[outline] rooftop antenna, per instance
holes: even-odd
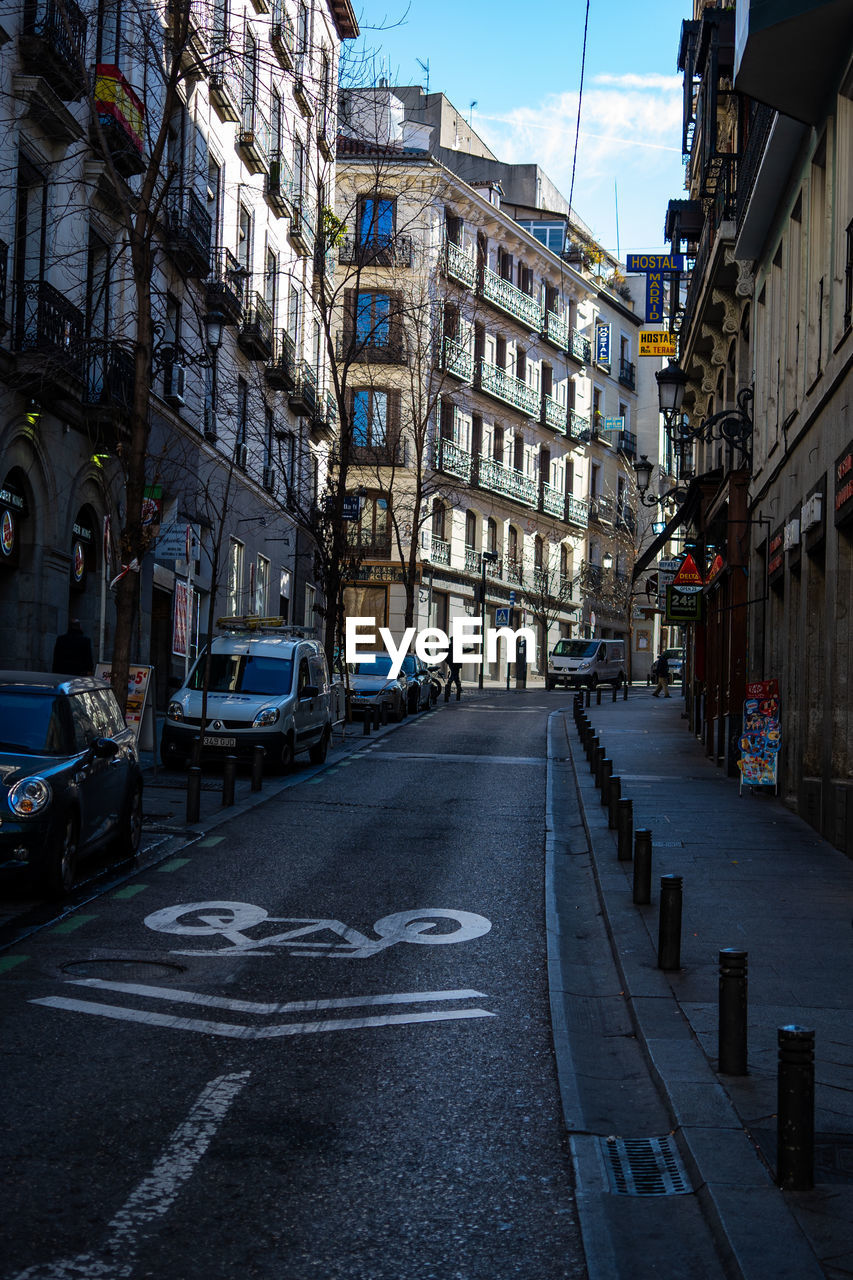
[[[473,128],[472,127],[473,112],[474,108],[478,105],[478,100],[471,100],[469,107],[469,127]]]
[[[429,83],[430,69],[429,58],[425,63],[419,59],[416,60],[424,73],[425,77],[425,83],[424,90],[426,95],[429,96]]]

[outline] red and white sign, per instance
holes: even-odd
[[[700,590],[704,584],[702,575],[692,555],[687,553],[672,581],[672,585],[683,591]]]

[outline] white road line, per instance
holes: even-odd
[[[71,1259],[30,1267],[14,1276],[14,1280],[125,1280],[133,1273],[140,1244],[157,1220],[170,1209],[185,1182],[190,1178],[234,1100],[249,1078],[249,1071],[220,1076],[210,1081],[202,1091],[186,1119],[173,1132],[166,1147],[149,1174],[134,1189],[123,1206],[108,1225],[108,1234],[99,1254],[83,1254]]]
[[[264,1014],[317,1011],[327,1009],[340,1009],[391,1004],[402,1004],[433,1001],[444,1001],[486,998],[485,994],[471,989],[464,989],[422,992],[386,993],[368,996],[283,1002],[256,1002],[227,999],[196,992],[149,985],[108,981],[91,978],[70,980],[70,985],[78,985],[101,990],[120,992],[178,1003],[187,1003],[237,1012]]]
[[[455,764],[516,765],[534,765],[544,767],[548,761],[543,757],[494,756],[466,754],[412,752],[385,750],[381,750],[377,753],[378,759],[408,759]]]
[[[480,1008],[393,1015],[381,1015],[350,1019],[339,1019],[301,1023],[288,1023],[262,1027],[253,1027],[191,1019],[115,1006],[75,1000],[62,997],[47,997],[30,1002],[53,1008],[186,1031],[191,1031],[245,1040],[274,1038],[348,1029],[491,1017],[496,1015]]]

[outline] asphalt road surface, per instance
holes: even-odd
[[[557,1280],[584,1276],[549,1026],[543,898],[545,723],[554,702],[534,692],[473,696],[410,721],[357,753],[94,901],[0,957],[0,1015],[3,1019],[3,1280],[208,1280],[261,1277],[265,1280]]]

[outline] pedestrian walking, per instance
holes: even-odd
[[[53,651],[52,673],[87,676],[93,674],[94,664],[91,641],[82,630],[79,619],[71,618],[67,632],[57,637]]]
[[[665,698],[670,698],[669,687],[669,664],[666,654],[662,651],[658,656],[655,665],[654,671],[657,681],[657,687],[652,696],[657,698],[663,690]]]
[[[448,659],[449,673],[445,687],[445,702],[449,701],[450,697],[451,685],[455,683],[456,687],[456,701],[460,700],[462,691],[461,676],[461,663]]]

